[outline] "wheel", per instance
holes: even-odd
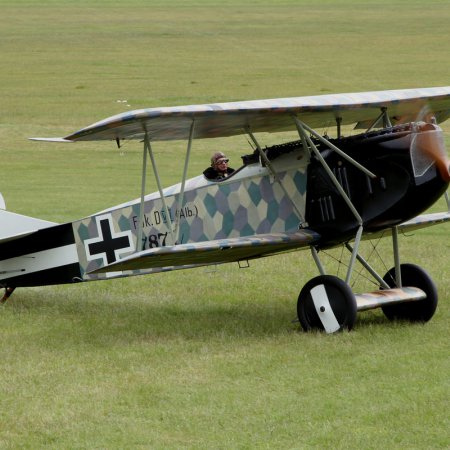
[[[355,323],[357,310],[356,299],[349,286],[342,280],[337,277],[328,275],[321,275],[310,280],[303,288],[298,296],[297,311],[299,320],[302,327],[305,331],[310,331],[315,329],[324,330],[328,333],[332,333],[344,329],[350,330]]]
[[[400,266],[401,270],[402,285],[407,286],[416,287],[424,291],[426,295],[425,299],[417,301],[413,301],[382,306],[382,310],[388,319],[393,320],[397,319],[402,320],[408,320],[414,322],[426,322],[431,319],[435,312],[437,307],[438,299],[437,289],[435,284],[431,278],[425,270],[418,266],[413,264],[403,264]],[[390,287],[396,287],[395,276],[395,268],[391,268],[383,278]]]

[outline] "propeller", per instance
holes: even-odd
[[[413,166],[415,176],[423,175],[434,163],[439,173],[444,182],[450,182],[450,160],[447,154],[442,130],[435,122],[434,115],[426,105],[420,109],[415,122],[412,124],[413,130],[410,147]]]

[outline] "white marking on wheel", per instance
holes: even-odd
[[[316,311],[325,329],[326,333],[332,333],[337,331],[341,328],[335,316],[330,304],[326,291],[325,286],[322,284],[316,286],[310,291]]]

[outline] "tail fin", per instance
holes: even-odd
[[[0,194],[0,210],[6,210],[6,205],[3,197],[1,193]]]

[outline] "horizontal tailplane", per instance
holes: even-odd
[[[0,193],[0,243],[11,241],[33,233],[41,229],[57,225],[56,223],[34,218],[32,217],[22,215],[7,211],[2,206],[2,202],[4,204],[3,198]]]

